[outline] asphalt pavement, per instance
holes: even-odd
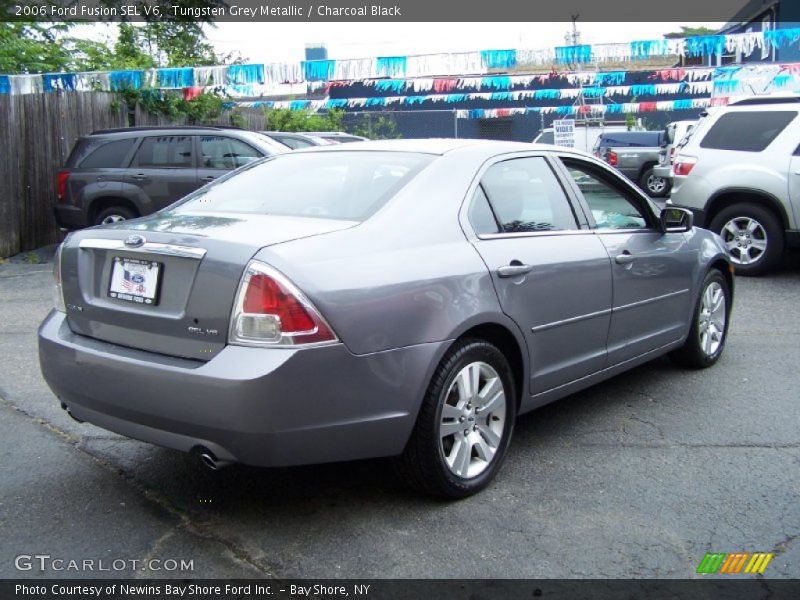
[[[692,577],[706,552],[774,552],[764,577],[800,578],[800,310],[800,260],[794,257],[783,271],[761,279],[739,278],[730,335],[724,358],[710,371],[684,370],[663,358],[520,418],[504,468],[491,488],[459,503],[434,501],[411,492],[396,480],[386,460],[282,469],[257,469],[237,466],[218,472],[207,471],[188,455],[136,442],[69,419],[43,381],[38,366],[36,328],[51,307],[50,265],[0,264],[0,495],[0,577],[135,577],[424,578]],[[63,559],[62,570],[42,569],[16,557],[39,554]],[[121,570],[68,571],[69,560],[88,560]],[[163,570],[179,560],[191,561],[191,568]]]

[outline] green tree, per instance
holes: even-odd
[[[681,31],[664,34],[664,38],[669,39],[683,38],[695,36],[712,35],[716,33],[717,30],[702,26],[698,27],[686,26],[680,26]]]
[[[118,36],[114,46],[114,50],[108,61],[108,68],[117,69],[145,69],[154,67],[158,64],[153,56],[153,49],[145,34],[146,27],[137,26],[127,23],[120,23],[118,27]]]
[[[368,113],[362,119],[361,124],[354,128],[353,133],[371,139],[398,139],[403,136],[397,130],[397,124],[393,117],[382,115],[375,117]]]
[[[214,24],[210,18],[205,17],[198,20],[172,17],[171,5],[200,8],[222,6],[225,0],[167,0],[161,3],[162,18],[139,25],[123,22],[118,25],[118,38],[114,43],[85,40],[68,36],[73,23],[39,23],[14,17],[14,0],[0,0],[0,14],[7,20],[0,23],[0,73],[14,74],[88,70],[123,69],[140,69],[157,67],[223,64],[243,61],[238,54],[222,56],[215,54],[213,47],[207,40],[204,27]],[[118,0],[99,0],[106,6],[119,6]],[[145,5],[145,0],[129,0],[129,4]]]
[[[340,110],[330,110],[324,113],[312,113],[306,110],[278,109],[268,109],[265,112],[268,130],[275,131],[298,132],[329,131],[341,131],[344,112]]]
[[[0,22],[0,73],[14,74],[25,73],[57,72],[70,68],[71,56],[59,42],[58,36],[70,27],[66,24],[54,24],[50,26],[46,26],[36,23],[10,22]]]

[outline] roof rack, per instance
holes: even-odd
[[[226,126],[203,126],[200,125],[196,126],[144,126],[117,128],[104,129],[92,131],[90,135],[108,134],[115,133],[143,131],[176,130],[210,130],[214,131],[225,130],[239,130],[244,131],[242,127]]]

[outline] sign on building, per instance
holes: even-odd
[[[554,143],[556,146],[569,147],[571,148],[575,146],[575,120],[573,119],[553,120],[554,136]]]

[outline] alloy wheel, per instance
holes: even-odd
[[[665,190],[667,183],[665,179],[652,174],[647,178],[647,187],[649,191],[653,194],[660,194]]]
[[[506,396],[502,380],[496,370],[486,362],[473,362],[461,369],[452,382],[445,396],[439,424],[439,447],[446,465],[451,472],[461,478],[473,478],[482,473],[492,462],[500,446],[506,419]]]
[[[124,221],[127,219],[123,216],[118,214],[111,214],[102,219],[101,224],[105,225],[106,224],[116,223],[117,222]]]
[[[766,231],[763,225],[751,217],[739,217],[726,222],[720,233],[728,249],[734,263],[744,265],[755,263],[763,257],[766,251],[768,240]]]
[[[722,344],[727,316],[726,311],[726,302],[725,293],[720,283],[713,281],[704,289],[698,318],[698,325],[701,349],[706,356],[713,356]]]

